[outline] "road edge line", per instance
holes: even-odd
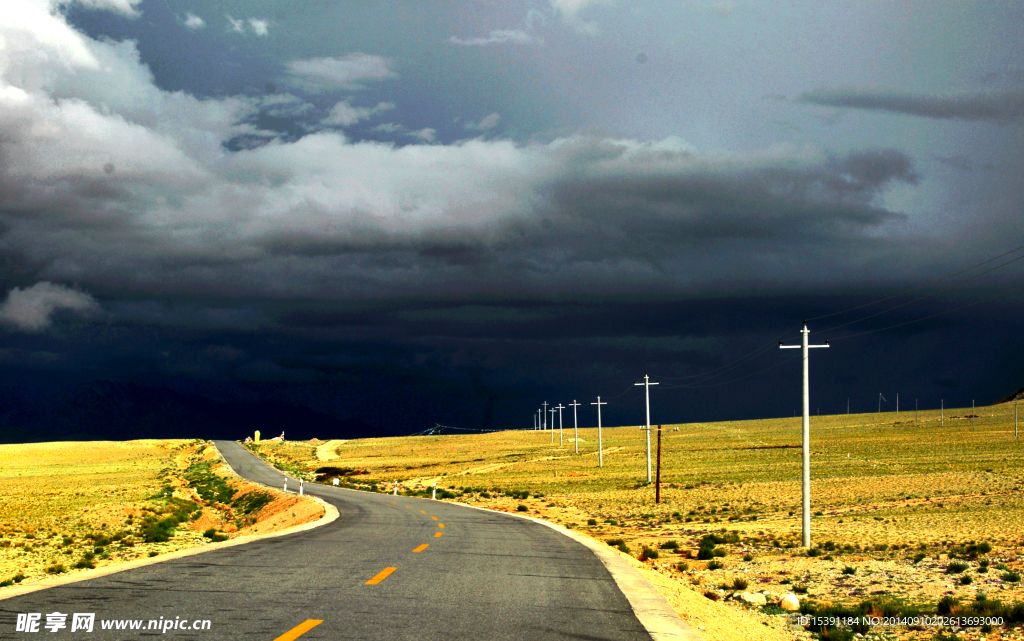
[[[340,515],[336,507],[316,496],[306,495],[306,497],[320,504],[324,509],[324,514],[319,520],[295,526],[275,532],[263,534],[250,534],[221,542],[209,543],[202,546],[178,550],[154,557],[149,557],[80,572],[70,576],[61,576],[47,577],[28,585],[23,584],[18,587],[0,592],[0,601],[38,591],[93,579],[129,570],[212,551],[249,543],[260,540],[294,534],[326,525],[338,519]],[[280,490],[239,476],[235,473],[236,477],[280,492]],[[221,455],[228,468],[234,471]]]
[[[588,548],[603,564],[630,605],[634,614],[654,641],[704,641],[697,631],[680,617],[665,597],[635,568],[617,552],[595,540],[556,524],[534,517],[454,502],[445,502],[446,505],[455,505],[523,519],[546,526]]]

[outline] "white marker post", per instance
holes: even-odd
[[[802,349],[803,379],[802,457],[802,547],[810,549],[811,543],[810,510],[810,476],[809,429],[809,348],[829,348],[828,340],[824,345],[808,345],[809,331],[805,322],[802,332],[802,344],[798,346],[787,346],[780,343],[780,349]]]
[[[304,481],[305,480],[301,479],[300,480],[299,496],[304,496]]]
[[[436,500],[436,487],[437,483],[436,480],[433,484],[432,493],[432,500]]]
[[[283,491],[286,492],[287,492],[288,480],[288,478],[286,477],[284,478],[284,482]]]
[[[603,467],[603,446],[602,435],[601,412],[601,405],[606,405],[608,402],[600,402],[600,396],[597,396],[597,403],[590,403],[593,405],[597,405],[598,415],[599,444],[599,467]]]
[[[340,482],[338,478],[336,476],[333,480],[333,485],[335,486],[339,486]]]
[[[394,484],[394,488],[393,495],[396,496],[397,496],[398,483],[397,479]]]

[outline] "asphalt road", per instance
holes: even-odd
[[[306,489],[337,507],[340,517],[328,525],[290,535],[267,539],[44,590],[0,601],[0,639],[133,639],[154,636],[207,639],[278,639],[310,620],[323,621],[293,639],[442,640],[650,640],[605,567],[588,549],[544,526],[506,515],[476,510],[444,502],[351,491],[312,484]],[[217,446],[231,465],[242,477],[276,487],[282,486],[283,476],[234,442],[218,441]],[[211,621],[207,630],[145,630],[149,620]],[[142,631],[101,631],[101,620],[142,620]],[[41,613],[38,633],[16,632],[17,614]],[[70,631],[75,613],[95,613],[94,632]],[[66,628],[51,633],[45,626],[48,613],[67,613]]]

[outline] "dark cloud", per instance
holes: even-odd
[[[917,95],[895,92],[876,92],[852,89],[834,90],[819,89],[799,96],[799,102],[824,106],[883,111],[939,119],[952,119],[972,121],[985,121],[1000,124],[1014,124],[1024,119],[1024,92],[1014,91],[956,96]]]

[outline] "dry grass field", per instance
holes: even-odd
[[[0,445],[0,480],[4,499],[0,503],[0,597],[5,586],[32,582],[48,576],[70,573],[198,546],[240,534],[272,531],[318,518],[323,509],[313,502],[264,490],[239,479],[229,480],[215,449],[202,441],[153,440],[124,442],[82,442]]]
[[[971,409],[931,411],[812,417],[813,553],[800,550],[800,422],[798,418],[663,426],[661,504],[655,504],[655,488],[646,483],[645,432],[636,426],[604,429],[604,468],[597,467],[597,429],[580,429],[578,455],[571,428],[556,432],[521,431],[462,436],[431,436],[347,441],[332,449],[338,458],[323,460],[322,442],[261,444],[252,448],[273,463],[311,481],[326,466],[352,486],[388,491],[396,480],[403,492],[423,492],[435,483],[444,498],[546,518],[603,540],[620,539],[635,557],[646,547],[660,554],[644,561],[650,568],[709,598],[728,599],[743,582],[772,596],[791,591],[816,603],[855,604],[868,599],[898,599],[932,610],[943,595],[973,604],[984,598],[1009,603],[1024,601],[1019,575],[1024,569],[1019,556],[1024,540],[1024,470],[1020,469],[1024,438],[1015,439],[1013,404]],[[708,569],[708,561],[696,559],[701,539],[710,533],[730,540],[721,544],[723,569]],[[975,627],[960,634],[983,634]]]

